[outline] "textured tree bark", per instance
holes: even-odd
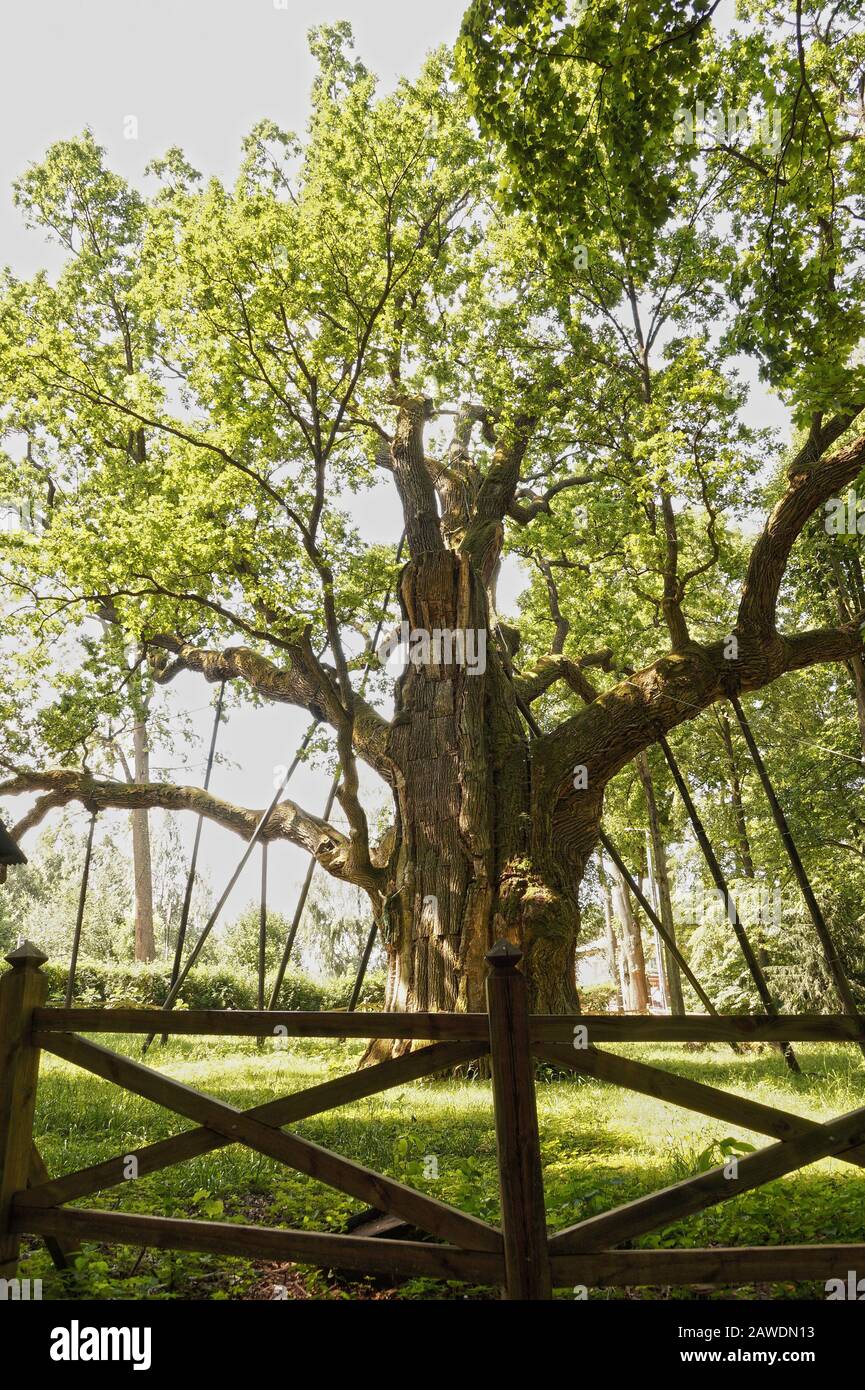
[[[454,660],[409,662],[398,683],[396,712],[386,752],[393,769],[398,814],[381,927],[388,958],[387,1008],[395,1009],[484,1010],[485,954],[495,940],[505,939],[522,949],[532,1011],[550,1013],[576,1009],[575,950],[579,919],[576,892],[579,877],[552,851],[539,855],[532,839],[530,746],[502,654],[492,636],[488,594],[467,557],[442,550],[409,563],[403,573],[399,596],[410,631],[472,633],[475,653],[485,644],[485,662],[471,667]]]

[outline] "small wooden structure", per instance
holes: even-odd
[[[845,1278],[848,1269],[865,1267],[865,1242],[749,1248],[620,1248],[642,1236],[831,1155],[865,1168],[865,1107],[823,1124],[603,1050],[606,1042],[864,1041],[863,1023],[849,1016],[530,1016],[518,949],[501,941],[489,953],[486,1014],[226,1011],[46,1007],[45,955],[26,941],[6,957],[11,968],[0,977],[0,1277],[15,1277],[22,1234],[43,1236],[60,1264],[82,1239],[289,1261],[405,1277],[428,1276],[501,1286],[507,1299],[549,1299],[554,1286],[658,1285]],[[534,1074],[535,1059],[550,1061],[583,1074],[770,1136],[775,1142],[738,1160],[734,1177],[722,1166],[554,1232],[547,1232]],[[484,1056],[490,1058],[501,1200],[501,1226],[495,1226],[283,1129],[308,1117]],[[435,1241],[395,1240],[68,1207],[69,1203],[127,1181],[133,1156],[138,1177],[233,1143],[243,1144],[428,1232]],[[175,1034],[412,1039],[430,1044],[407,1054],[243,1111],[83,1038],[78,1033],[148,1034],[166,1029]],[[198,1127],[64,1175],[49,1177],[32,1141],[40,1050],[45,1050],[194,1122]]]
[[[27,859],[23,852],[0,821],[0,884],[5,883],[8,867],[27,863]]]

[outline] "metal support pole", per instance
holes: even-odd
[[[98,812],[92,809],[86,846],[85,857],[79,894],[79,898],[65,997],[65,1007],[70,1008],[72,1004],[77,966],[87,895],[92,858],[95,829]]]
[[[772,816],[783,843],[824,952],[826,962],[840,1001],[846,1013],[856,1018],[860,1016],[846,973],[835,943],[812,888],[792,835],[786,816],[779,802],[758,746],[737,696],[731,693],[730,700],[771,809]],[[865,1043],[859,1043],[860,1048],[865,1056]]]

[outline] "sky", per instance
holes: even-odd
[[[0,37],[6,58],[0,95],[0,242],[3,260],[25,273],[44,263],[39,240],[23,233],[9,193],[11,181],[52,142],[91,127],[119,173],[138,182],[147,163],[171,145],[181,145],[192,164],[206,174],[233,175],[242,138],[259,118],[268,117],[300,134],[306,122],[313,67],[305,39],[310,26],[346,18],[352,23],[360,56],[388,87],[404,72],[417,71],[427,50],[456,39],[465,0],[437,0],[429,6],[402,0],[39,0],[38,4],[3,4]]]
[[[11,182],[53,142],[91,128],[115,170],[145,189],[144,167],[170,145],[179,145],[195,168],[231,180],[236,172],[242,137],[264,116],[301,135],[306,124],[313,67],[305,39],[309,26],[346,18],[353,26],[358,54],[387,90],[402,73],[415,73],[429,49],[455,40],[466,0],[435,0],[430,6],[398,0],[39,0],[38,4],[5,4],[0,15],[0,45],[7,56],[0,94],[0,261],[24,276],[53,261],[40,235],[26,231],[11,199]],[[271,797],[276,767],[289,763],[309,719],[304,712],[287,707],[250,708],[239,697],[219,738],[228,761],[218,764],[211,785],[215,793],[247,806],[263,807]],[[213,689],[198,677],[186,674],[174,682],[167,697],[173,709],[190,711],[198,741],[186,772],[178,770],[176,758],[156,749],[153,764],[173,780],[200,783],[209,735]],[[272,908],[291,915],[295,886],[306,870],[305,855],[289,846],[277,845],[268,856]],[[206,826],[200,861],[214,891],[220,892],[244,846],[231,832]],[[371,540],[394,540],[402,529],[391,483],[386,481],[364,500],[363,533]],[[302,767],[288,793],[308,810],[322,811],[330,779],[324,771]],[[258,892],[258,863],[254,856],[227,905],[226,917],[236,915]],[[499,599],[503,613],[511,610],[519,588],[519,573],[514,568],[503,575]],[[755,407],[762,423],[779,423],[778,409],[761,397]],[[185,842],[192,843],[193,816],[180,817]],[[32,852],[38,832],[29,836],[24,848]],[[75,814],[83,830],[86,812]]]

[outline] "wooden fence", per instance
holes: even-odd
[[[15,1277],[22,1234],[41,1235],[61,1267],[82,1240],[207,1252],[265,1260],[286,1260],[398,1277],[429,1276],[500,1286],[509,1299],[548,1299],[553,1287],[822,1280],[865,1269],[865,1244],[693,1249],[621,1249],[622,1244],[830,1155],[865,1167],[865,1107],[824,1125],[602,1050],[597,1043],[652,1041],[863,1041],[865,1027],[851,1016],[530,1017],[518,950],[501,941],[488,955],[487,1014],[367,1014],[197,1010],[46,1008],[45,956],[27,942],[6,956],[11,968],[0,977],[0,1277]],[[546,1222],[534,1074],[539,1059],[768,1135],[777,1142],[737,1160],[735,1177],[721,1166],[548,1235]],[[491,1070],[501,1202],[500,1228],[284,1130],[283,1126],[487,1055]],[[65,1204],[232,1143],[241,1143],[409,1223],[436,1240],[383,1239],[104,1211]],[[180,1034],[410,1039],[428,1044],[403,1056],[242,1111],[81,1037],[79,1033]],[[32,1138],[41,1049],[195,1122],[196,1128],[65,1175],[49,1178]]]

